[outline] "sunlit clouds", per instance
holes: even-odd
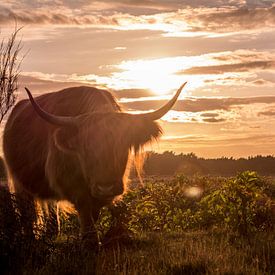
[[[232,5],[228,5],[228,1],[224,1],[227,5],[222,6],[220,1],[210,1],[215,3],[220,7],[208,5],[204,6],[199,5],[190,8],[191,2],[184,6],[184,10],[180,8],[180,3],[174,3],[174,11],[172,5],[170,7],[163,5],[163,9],[157,9],[150,12],[150,4],[157,6],[157,1],[151,1],[143,8],[147,8],[147,12],[136,9],[137,13],[131,13],[131,1],[127,1],[129,5],[122,6],[118,4],[119,1],[94,2],[93,4],[85,3],[81,3],[73,5],[69,5],[64,1],[48,1],[43,5],[34,1],[8,1],[1,4],[1,15],[0,23],[5,24],[11,24],[16,19],[19,24],[44,25],[50,24],[64,26],[72,25],[97,28],[107,28],[121,30],[147,30],[162,31],[163,35],[180,37],[179,36],[215,35],[241,33],[252,33],[257,29],[264,31],[272,30],[275,25],[275,7],[272,1],[257,1],[258,3],[265,2],[265,5],[256,6],[248,1],[246,6],[243,1],[238,3],[243,5],[234,5],[234,2],[230,1]],[[107,10],[102,12],[104,8]]]
[[[94,85],[115,90],[128,89],[147,89],[158,95],[170,93],[179,87],[183,82],[188,81],[187,89],[189,94],[199,92],[200,89],[214,89],[208,91],[208,95],[216,96],[223,91],[221,86],[231,86],[256,87],[264,85],[275,88],[275,82],[271,75],[275,76],[275,52],[258,52],[254,50],[237,50],[237,51],[213,53],[194,56],[181,56],[166,58],[122,61],[120,64],[106,64],[101,67],[112,71],[108,74],[98,75],[94,74],[80,75],[75,73],[70,75],[58,74],[44,74],[36,72],[30,73],[25,72],[24,75],[33,76],[41,79],[55,81],[70,81]],[[219,87],[220,91],[216,92],[214,87]],[[230,96],[231,94],[222,93],[222,95]]]
[[[177,103],[160,121],[164,134],[161,140],[148,149],[160,151],[168,150],[186,153],[194,152],[200,156],[210,157],[229,156],[246,156],[260,154],[274,154],[275,142],[275,46],[275,2],[270,0],[212,0],[130,1],[119,0],[109,1],[77,1],[61,0],[55,1],[7,0],[0,4],[0,20],[1,36],[7,37],[16,24],[23,27],[20,33],[26,54],[22,66],[22,71],[19,84],[20,88],[19,98],[27,98],[22,87],[27,86],[36,95],[73,86],[87,85],[110,90],[118,100],[125,112],[138,113],[155,110],[164,104],[172,96],[182,83],[188,81]]]

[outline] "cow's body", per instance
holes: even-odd
[[[158,137],[161,133],[161,129],[155,121],[168,111],[175,102],[181,91],[183,85],[171,101],[158,110],[149,114],[133,115],[121,112],[120,108],[109,92],[89,87],[80,87],[70,88],[54,93],[50,93],[37,97],[35,101],[28,90],[30,100],[22,100],[14,108],[6,124],[4,133],[3,146],[6,163],[10,174],[15,184],[15,188],[18,193],[24,193],[36,198],[62,200],[67,200],[74,204],[78,212],[83,236],[90,240],[95,240],[96,233],[94,227],[94,223],[97,219],[101,207],[110,203],[117,196],[124,192],[124,177],[129,154],[132,149],[136,151],[146,143]]]

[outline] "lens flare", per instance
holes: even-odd
[[[201,195],[203,191],[200,187],[196,186],[189,186],[191,187],[187,187],[184,192],[184,194],[188,197],[195,198],[201,196]]]

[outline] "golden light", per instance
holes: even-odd
[[[84,83],[95,84],[100,87],[105,88],[107,87],[114,90],[131,89],[145,89],[150,90],[158,96],[162,96],[170,94],[179,88],[180,85],[187,81],[187,85],[180,97],[182,98],[186,95],[190,94],[195,90],[206,85],[204,81],[217,80],[217,75],[213,74],[189,74],[184,71],[190,68],[210,66],[221,64],[221,61],[211,54],[204,54],[206,55],[194,56],[181,56],[166,58],[141,60],[134,60],[124,61],[119,64],[113,65],[105,65],[110,69],[115,69],[110,75],[101,76],[92,74],[79,76],[80,75],[73,75],[69,80],[80,81]]]
[[[213,60],[204,56],[192,56],[190,57],[179,57],[144,60],[138,60],[126,61],[116,66],[120,71],[112,74],[112,79],[116,81],[116,83],[122,83],[128,86],[127,88],[135,88],[148,89],[159,95],[168,93],[178,88],[183,82],[188,81],[188,91],[192,90],[202,86],[204,82],[204,78],[199,75],[186,75],[181,73],[181,72],[198,64],[203,65],[209,65],[213,63]]]
[[[143,88],[148,89],[158,94],[164,94],[168,92],[173,89],[175,89],[183,82],[183,78],[175,74],[177,67],[169,60],[157,59],[155,60],[146,60],[130,61],[122,63],[117,67],[123,71],[115,74],[114,73],[114,77],[119,77],[122,81],[127,82],[130,87],[134,88]]]

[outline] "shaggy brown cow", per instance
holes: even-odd
[[[185,84],[183,84],[172,99],[168,103],[158,110],[150,113],[134,115],[122,112],[112,95],[107,91],[89,87],[75,87],[62,90],[58,92],[41,95],[34,100],[29,90],[27,90],[30,100],[22,100],[14,108],[6,124],[4,132],[3,146],[5,158],[9,173],[13,180],[17,192],[23,192],[37,198],[60,200],[68,200],[75,206],[79,214],[82,236],[90,240],[96,240],[94,224],[98,217],[100,208],[112,202],[114,198],[124,192],[124,177],[130,150],[138,151],[145,143],[157,138],[161,133],[160,126],[154,121],[160,118],[172,108]]]

